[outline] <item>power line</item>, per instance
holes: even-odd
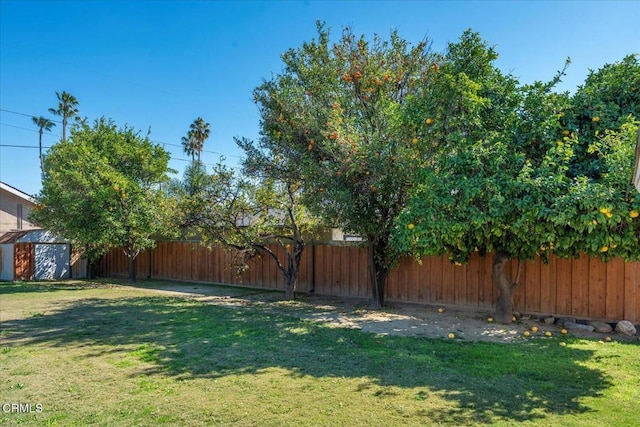
[[[202,153],[214,154],[223,156],[237,158],[241,159],[243,157],[239,155],[221,153],[221,152],[206,150],[201,150]],[[28,114],[11,110],[5,109],[0,108],[0,111],[19,115],[29,117],[39,117],[32,115]],[[164,141],[154,140],[150,140],[150,141],[157,144],[161,144],[176,147],[184,147],[180,144],[170,143]],[[24,130],[35,132],[39,132],[40,131],[4,123],[0,123],[5,126],[8,126]],[[53,122],[58,123],[62,123],[61,121],[53,120]],[[59,136],[59,135],[47,133],[49,135]]]
[[[35,145],[29,145],[7,144],[0,144],[0,147],[15,148],[37,149],[41,147]],[[170,157],[170,159],[175,161],[190,162],[193,160],[189,159],[174,157]],[[203,162],[201,161],[202,164],[210,166],[214,166],[218,163]],[[241,169],[241,167],[237,166],[227,166],[233,169]],[[42,146],[43,149],[48,149],[53,146]]]
[[[39,133],[39,130],[27,128],[10,124],[2,122],[0,122],[0,125],[10,127],[28,131],[30,132]],[[59,136],[59,135],[48,132],[43,132],[43,135]]]
[[[40,117],[40,115],[32,115],[24,113],[0,108],[0,111],[13,114],[24,116],[32,118],[33,117]],[[57,121],[59,120],[48,119],[51,120],[53,122],[62,124],[62,121]]]

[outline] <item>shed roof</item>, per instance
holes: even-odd
[[[68,240],[63,239],[49,231],[41,229],[35,229],[33,230],[27,230],[7,232],[0,236],[0,244],[5,243],[68,243]]]
[[[20,231],[7,232],[1,235],[0,236],[0,244],[14,243],[18,243],[19,239],[26,235],[28,233],[28,230]]]

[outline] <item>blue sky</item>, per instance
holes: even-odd
[[[236,164],[240,153],[232,139],[236,137],[258,138],[258,110],[252,100],[252,89],[282,69],[280,55],[289,48],[297,47],[316,36],[315,20],[324,20],[337,38],[344,26],[352,27],[357,34],[388,36],[393,28],[404,38],[416,44],[426,36],[432,40],[433,51],[442,51],[468,28],[478,31],[500,53],[498,67],[517,76],[523,83],[550,79],[569,56],[573,61],[559,90],[573,91],[584,81],[589,69],[597,69],[605,64],[621,60],[627,54],[640,52],[640,1],[539,1],[371,1],[269,1],[265,2],[237,1],[16,1],[0,0],[0,176],[0,180],[33,195],[41,189],[37,149],[9,145],[38,146],[38,133],[29,116],[48,115],[47,109],[56,105],[55,91],[68,91],[79,99],[80,115],[91,120],[104,116],[146,132],[150,127],[152,140],[163,143],[172,155],[171,167],[181,173],[187,163],[179,142],[193,120],[200,115],[211,123],[212,135],[206,143],[202,161],[213,164],[224,153],[229,164]],[[60,125],[43,138],[43,146],[50,146],[62,137]]]

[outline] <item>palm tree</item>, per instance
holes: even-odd
[[[185,153],[192,156],[192,160],[195,161],[197,156],[197,160],[200,161],[200,153],[202,152],[204,143],[210,134],[210,124],[205,122],[203,118],[199,117],[191,124],[186,137],[182,137],[181,141],[183,145]]]
[[[77,116],[78,112],[79,112],[77,108],[78,102],[76,98],[72,95],[64,91],[60,93],[56,91],[55,93],[58,100],[58,104],[57,108],[50,108],[49,112],[55,115],[62,117],[62,140],[66,142],[66,130],[68,119]]]
[[[42,116],[38,117],[32,117],[33,122],[39,129],[39,152],[41,172],[43,173],[43,165],[42,144],[42,136],[44,131],[49,132],[56,124],[51,120]]]

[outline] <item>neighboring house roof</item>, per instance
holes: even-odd
[[[0,189],[4,190],[14,195],[30,202],[34,204],[38,203],[37,202],[32,196],[26,193],[25,193],[18,189],[5,183],[0,181]]]

